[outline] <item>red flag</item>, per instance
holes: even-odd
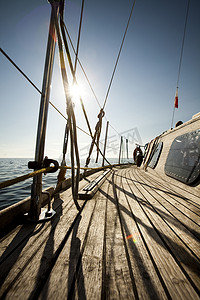
[[[174,104],[174,107],[177,108],[178,108],[178,89],[177,87],[176,92]]]

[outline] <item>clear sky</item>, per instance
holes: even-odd
[[[136,140],[144,144],[164,131],[170,128],[172,116],[184,26],[187,4],[188,0],[136,0],[136,3],[105,110],[107,119],[112,126],[108,128],[109,146],[115,149],[107,152],[108,156],[118,155],[119,138],[116,131],[130,137],[130,156]],[[132,4],[131,0],[105,0],[99,1],[85,0],[85,4],[79,52],[79,58],[89,78],[101,105],[103,104],[116,59],[130,12]],[[19,0],[17,1],[1,1],[0,8],[0,46],[31,79],[41,90],[51,7],[47,0],[37,0],[31,1]],[[0,52],[0,157],[34,157],[40,97],[38,93],[9,62]],[[187,121],[195,114],[200,111],[200,0],[191,0],[185,42],[179,86],[179,107],[175,112],[175,122],[179,120]],[[49,109],[45,155],[56,159],[61,156],[65,121],[50,105]],[[96,123],[99,107],[78,65],[77,74],[77,79],[83,90],[83,98],[93,131]],[[76,45],[81,5],[81,0],[66,1],[65,12],[65,23],[69,31],[74,44]],[[56,48],[52,86],[51,101],[65,114],[65,101],[60,73],[58,52]],[[89,137],[78,131],[80,155],[84,156],[90,141]],[[78,100],[75,103],[75,110],[78,126],[88,131]],[[102,137],[104,137],[106,121],[104,119]],[[74,55],[70,47],[73,60]]]

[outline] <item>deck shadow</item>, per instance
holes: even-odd
[[[181,263],[184,265],[194,273],[199,276],[200,272],[200,268],[199,264],[198,259],[194,253],[192,253],[192,250],[186,245],[184,245],[188,248],[188,252],[181,246],[176,243],[170,238],[163,233],[158,230],[150,220],[152,227],[150,227],[144,223],[141,219],[135,216],[134,216],[133,212],[130,211],[121,204],[119,202],[119,211],[123,211],[124,212],[130,217],[135,220],[135,222],[146,228],[147,231],[150,237],[154,239],[156,243],[168,250],[184,273],[197,292],[199,292],[198,287],[194,285],[188,274],[185,270],[181,264]],[[144,200],[134,196],[134,195],[115,184],[114,184],[116,188],[139,203],[139,202],[146,205],[146,201],[144,201]],[[116,205],[116,200],[112,197],[106,194],[104,191],[100,190],[100,192],[106,196],[111,201]],[[176,257],[175,253],[179,253],[179,257]],[[125,219],[122,224],[126,224]],[[113,184],[111,180],[109,184]],[[133,250],[134,252],[135,250],[135,246]],[[124,225],[125,227],[128,225]]]
[[[155,209],[152,204],[148,203],[148,200],[145,200],[134,195],[134,193],[132,193],[119,186],[116,186],[116,188],[120,191],[124,193],[129,197],[135,200],[140,204],[143,206],[145,206],[150,210],[156,212],[159,216],[165,220],[169,220],[167,221],[174,224],[174,220],[178,220],[181,224],[179,227],[177,222],[175,226],[177,227],[181,230],[182,230],[181,225],[182,226],[184,227],[193,234],[195,238],[199,241],[200,239],[200,233],[195,230],[184,224],[179,220],[174,216],[175,217],[173,217],[160,209],[156,207]],[[188,217],[188,219],[192,219],[190,218]]]
[[[117,213],[116,217],[118,216],[120,220],[121,227],[124,244],[129,271],[132,283],[133,292],[135,296],[135,299],[139,299],[139,298],[136,285],[135,280],[132,269],[131,261],[130,256],[130,252],[127,247],[125,240],[125,236],[129,236],[130,232],[127,225],[125,220],[121,214],[120,209],[124,212],[132,218],[134,218],[133,217],[132,213],[119,203],[117,198],[116,195],[112,197],[102,190],[100,188],[99,192],[102,194],[116,206],[116,209]],[[131,255],[138,267],[141,277],[144,280],[146,289],[148,292],[155,300],[160,299],[155,287],[147,271],[142,258],[135,244],[131,245],[129,245],[131,250]],[[104,269],[103,278],[102,280],[104,285],[108,280],[109,276],[109,273],[108,275]],[[110,262],[106,262],[108,266],[112,264],[113,263],[112,261],[113,255],[111,255],[111,260]],[[103,299],[106,299],[106,290],[104,287],[104,292]],[[112,244],[114,245],[115,241],[115,235],[113,234]],[[134,258],[137,257],[137,259]]]
[[[6,279],[9,274],[10,271],[13,267],[17,261],[22,251],[25,247],[29,241],[29,239],[40,232],[44,226],[44,224],[41,224],[37,230],[35,231],[37,224],[24,224],[8,246],[5,251],[2,255],[0,259],[0,265],[1,269],[0,276],[0,287],[2,286]],[[26,266],[27,265],[25,265],[16,276],[8,285],[3,294],[2,297],[5,297],[8,292],[10,288],[16,281],[20,275],[24,270]]]
[[[131,178],[123,176],[116,174],[116,176],[118,176],[127,180],[130,180],[132,182],[137,183],[143,186],[145,186],[157,191],[160,191],[171,196],[173,196],[179,198],[188,202],[193,202],[193,201],[188,198],[181,195],[180,194],[171,192],[166,190],[167,189],[162,189],[148,184]],[[193,203],[191,204],[195,205]]]
[[[54,218],[50,221],[51,223],[51,230],[48,236],[43,253],[43,254],[40,261],[40,266],[38,272],[37,277],[35,281],[35,285],[31,293],[30,294],[29,299],[33,299],[37,297],[40,294],[41,288],[43,292],[41,294],[43,299],[47,299],[48,288],[49,284],[49,276],[46,281],[47,271],[47,266],[52,266],[55,251],[54,246],[55,231],[58,224],[62,215],[63,210],[62,208],[63,200],[59,198],[57,198],[52,204],[52,209],[56,210],[56,214]],[[45,284],[46,282],[44,289],[42,288],[44,283],[45,280]]]
[[[82,300],[86,300],[86,296],[84,278],[82,264],[81,242],[81,241],[77,236],[78,228],[82,217],[79,215],[78,219],[77,219],[72,232],[72,237],[70,249],[69,263],[68,280],[68,294],[67,299],[69,300],[73,300],[75,299],[75,295],[74,290],[75,292],[75,286],[77,286],[78,298]]]

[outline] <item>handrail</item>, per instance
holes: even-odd
[[[37,170],[33,172],[20,176],[13,179],[8,180],[3,182],[0,182],[0,189],[10,186],[23,181],[30,178],[34,177],[42,173],[45,173],[51,170],[54,167],[47,167],[49,168],[45,168],[38,170]]]
[[[10,186],[28,179],[36,176],[43,173],[47,173],[51,171],[53,168],[54,167],[49,167],[47,168],[43,168],[39,170],[37,170],[33,172],[20,176],[13,179],[10,179],[3,182],[0,182],[0,189],[5,188]],[[92,168],[88,168],[82,167],[79,169],[86,170],[96,170],[101,169],[102,167]],[[59,169],[71,169],[71,167],[69,166],[59,166]],[[103,168],[104,168],[108,168],[112,166],[109,165],[104,167]]]
[[[0,189],[8,187],[23,181],[36,176],[42,173],[48,173],[55,167],[46,167],[48,168],[43,168],[27,174],[11,179],[1,182],[0,183]],[[100,170],[108,168],[110,168],[121,165],[125,165],[128,163],[123,163],[125,164],[117,164],[109,165],[98,167],[80,167],[81,170]],[[71,167],[69,166],[59,166],[58,169],[71,169]],[[77,168],[76,166],[75,169]]]

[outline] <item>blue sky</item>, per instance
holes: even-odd
[[[116,150],[119,143],[118,133],[128,132],[131,138],[129,150],[131,155],[134,145],[134,137],[144,144],[164,131],[170,128],[174,101],[187,3],[187,0],[171,0],[167,1],[157,0],[136,0],[136,3],[105,110],[107,119],[111,125],[108,135],[110,139],[109,145],[114,147],[115,151],[108,151],[108,156],[118,155]],[[120,0],[98,1],[86,0],[85,4],[79,53],[79,58],[90,80],[101,105],[103,104],[132,4],[131,0]],[[20,0],[9,2],[0,2],[0,46],[31,79],[41,90],[51,7],[47,1],[43,0],[27,1]],[[40,97],[38,93],[7,60],[0,52],[0,129],[0,157],[34,157]],[[179,107],[175,112],[175,122],[179,120],[187,121],[196,113],[200,111],[200,5],[199,0],[191,0],[179,86]],[[50,105],[49,109],[45,155],[57,159],[61,156],[65,121]],[[83,89],[83,98],[93,131],[96,123],[99,107],[85,80],[80,68],[77,67],[77,79]],[[80,0],[66,1],[65,12],[65,22],[75,46],[77,38],[81,4]],[[52,90],[50,99],[65,115],[65,101],[60,73],[58,52],[56,48],[52,86]],[[78,131],[80,155],[84,155],[90,142],[89,137]],[[84,118],[77,99],[75,106],[77,125],[88,132]],[[104,137],[106,119],[103,123],[102,137]],[[68,68],[69,80],[72,81]]]

